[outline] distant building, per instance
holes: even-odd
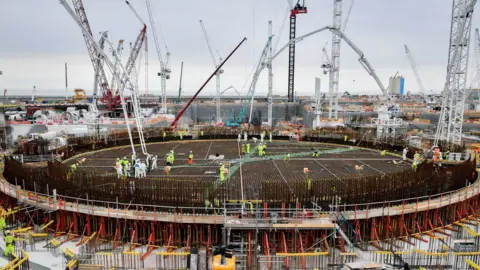
[[[388,93],[391,95],[397,95],[401,96],[405,95],[404,88],[404,77],[400,76],[396,76],[398,77],[390,77],[389,82],[389,86]]]

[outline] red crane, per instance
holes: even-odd
[[[295,62],[295,43],[291,43],[289,46],[289,57],[288,80],[288,102],[294,102],[294,84]],[[291,9],[290,14],[290,31],[289,40],[295,39],[296,35],[296,18],[297,14],[307,14],[307,9],[305,5],[305,0],[302,1],[302,4],[300,4],[300,0],[298,0],[295,6]]]
[[[96,103],[98,98],[97,87],[100,86],[101,96],[101,101],[107,104],[108,109],[114,109],[118,105],[111,91],[106,74],[103,67],[103,62],[100,54],[97,50],[93,43],[94,42],[84,35],[83,34],[90,57],[95,73],[95,82],[96,80],[93,96],[94,102]],[[87,18],[84,6],[82,0],[73,0],[72,2],[76,14],[79,19],[85,28],[91,36],[93,36],[91,28]],[[105,36],[102,36],[99,43],[102,50],[105,42]]]

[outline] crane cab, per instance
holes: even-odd
[[[307,7],[306,8],[305,4],[303,0],[301,5],[300,2],[300,0],[298,0],[296,4],[292,10],[290,12],[290,16],[294,16],[298,14],[304,14],[308,12]]]

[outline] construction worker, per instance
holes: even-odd
[[[188,161],[189,165],[192,165],[193,163],[193,152],[191,151],[189,152]]]
[[[134,164],[135,164],[136,156],[137,155],[133,154],[131,156],[131,163]]]
[[[284,162],[290,161],[290,153],[286,154],[285,154],[284,158]]]
[[[75,163],[71,165],[70,168],[70,169],[72,173],[76,171],[77,169],[77,164]]]
[[[312,157],[318,157],[321,155],[319,154],[317,149],[311,149],[313,150]]]
[[[241,146],[241,154],[245,154],[246,150],[246,146],[247,145],[243,144]]]
[[[167,175],[170,175],[171,168],[172,167],[168,165],[166,166],[165,166],[164,170]]]
[[[214,199],[215,214],[217,214],[219,214],[220,210],[218,208],[220,208],[220,201],[216,196]],[[217,209],[218,209],[218,213],[217,213]]]
[[[205,131],[201,130],[200,134],[203,138],[204,134],[204,132]]]
[[[344,135],[344,142],[347,142],[348,138],[348,136],[346,135]]]
[[[166,137],[166,133],[163,129],[162,134],[163,139],[164,141]]]
[[[12,256],[14,252],[14,246],[15,242],[13,234],[8,230],[5,233],[5,237],[6,247],[4,253],[4,255],[5,257]]]
[[[451,152],[447,151],[446,151],[443,156],[444,161],[445,160],[448,160],[449,154]]]
[[[246,153],[250,153],[250,143],[247,143],[246,146]]]
[[[205,213],[209,214],[208,213],[208,209],[210,206],[210,201],[207,199],[206,198],[204,204],[205,202]]]
[[[420,154],[416,151],[414,155],[414,160],[415,162],[419,162],[420,156]],[[436,150],[439,148],[436,148],[434,155],[434,161],[438,160],[438,155],[439,151]]]
[[[221,182],[223,183],[225,179],[224,173],[225,169],[224,165],[222,164],[224,163],[220,163],[219,173],[220,181]]]
[[[183,132],[182,131],[178,131],[180,139],[181,140],[183,140]]]
[[[0,231],[1,231],[5,230],[6,226],[5,215],[3,212],[2,215],[0,217]]]
[[[257,147],[259,157],[262,157],[263,155],[263,148],[262,144],[259,144]]]
[[[417,161],[414,161],[412,164],[412,170],[415,171],[416,171],[416,170],[418,166]]]
[[[306,175],[306,184],[307,196],[309,196],[310,198],[311,194],[312,186],[312,182],[308,173]]]
[[[406,146],[403,150],[402,154],[402,158],[405,162],[407,159],[408,148]]]

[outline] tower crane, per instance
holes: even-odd
[[[120,84],[120,88],[118,92],[120,97],[119,101],[122,107],[131,144],[132,154],[135,154],[135,149],[130,127],[126,105],[124,100],[123,89],[128,84],[131,89],[135,88],[129,77],[130,72],[126,71],[134,66],[138,53],[141,48],[141,45],[145,39],[146,31],[146,24],[142,29],[139,36],[138,36],[134,46],[135,50],[131,52],[126,68],[122,65],[117,54],[114,54],[122,75],[120,76],[114,73],[115,64],[111,61],[96,42],[88,30],[85,26],[83,21],[78,17],[66,1],[67,0],[60,0],[60,3],[66,10],[82,31],[85,38],[94,48],[97,51],[100,58],[107,66]],[[108,32],[104,32],[102,35],[106,37],[105,40],[109,45],[113,51],[114,47],[108,36]],[[136,111],[135,115],[139,115]],[[143,138],[141,136],[141,144]]]
[[[268,126],[273,127],[273,72],[272,61],[268,61],[267,67],[268,69],[268,92],[267,99],[268,105],[267,118],[267,122]],[[272,21],[268,21],[268,33],[269,37],[273,36],[272,29]],[[273,46],[270,44],[268,52],[268,58],[271,59],[273,55]]]
[[[164,60],[160,49],[160,45],[158,40],[154,18],[152,11],[151,5],[149,0],[145,0],[148,12],[151,27],[153,35],[158,59],[160,63],[160,71],[157,75],[161,77],[161,86],[162,98],[161,102],[162,104],[160,112],[167,113],[167,108],[166,104],[167,100],[166,89],[166,79],[170,79],[170,75],[171,71],[169,63],[170,54],[167,47],[165,46],[166,50],[167,50],[166,54],[165,61]]]
[[[331,66],[329,74],[329,119],[338,119],[338,101],[339,79],[340,53],[341,38],[332,31],[332,41]],[[341,30],[342,24],[342,0],[333,0],[334,4],[333,13],[333,27],[338,30]]]
[[[107,109],[113,109],[119,105],[118,98],[115,98],[109,86],[108,80],[106,74],[104,70],[102,61],[100,56],[102,52],[98,51],[103,49],[105,38],[103,34],[99,42],[99,47],[95,46],[95,40],[90,40],[85,33],[83,35],[92,64],[94,69],[95,77],[93,96],[93,105],[96,109],[98,101],[98,86],[101,90],[101,101],[107,104]],[[79,20],[90,36],[93,36],[92,32],[85,10],[82,0],[72,0],[72,1],[76,16]]]
[[[216,96],[217,94],[216,103],[216,124],[218,124],[222,123],[222,119],[220,113],[220,83],[220,75],[223,74],[224,70],[223,69],[219,69],[217,73],[215,74],[216,80]],[[207,44],[213,63],[216,69],[218,67],[218,63],[220,63],[224,60],[219,56],[219,61],[217,62],[211,46],[209,38],[202,20],[199,20],[200,24]]]
[[[295,62],[295,42],[291,42],[293,43],[289,43],[289,54],[288,58],[289,62],[288,71],[288,102],[294,102],[294,84]],[[302,4],[300,4],[300,0],[298,0],[296,4],[290,11],[290,23],[289,40],[294,40],[296,37],[296,18],[297,14],[306,14],[308,10],[305,5],[305,0],[302,1]]]
[[[447,73],[446,80],[442,94],[441,110],[434,141],[434,146],[439,146],[440,141],[447,147],[461,144],[464,107],[467,91],[467,75],[472,18],[475,4],[478,0],[453,0],[450,38],[449,45]]]

